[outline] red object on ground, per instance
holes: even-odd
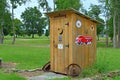
[[[75,43],[78,45],[80,45],[84,43],[87,44],[91,44],[92,42],[92,37],[88,36],[84,36],[80,35],[82,36],[78,36],[76,39]]]

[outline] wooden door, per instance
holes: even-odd
[[[69,60],[69,51],[68,53],[69,49],[69,39],[68,41],[69,37],[69,33],[68,35],[69,31],[69,23],[67,18],[65,17],[61,17],[59,18],[54,18],[52,26],[53,30],[53,36],[52,34],[53,40],[53,45],[52,43],[53,47],[53,48],[52,52],[53,50],[52,54],[53,54],[51,57],[52,61],[51,59],[51,69],[55,72],[62,73],[66,74],[66,67],[68,66]]]

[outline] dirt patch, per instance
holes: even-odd
[[[2,62],[1,69],[4,69],[2,70],[6,73],[18,73],[20,76],[27,77],[35,76],[40,75],[44,73],[42,70],[43,69],[39,69],[25,70],[17,70],[16,67],[19,63],[7,62]]]
[[[18,72],[19,75],[27,78],[29,77],[41,75],[44,73],[42,70],[37,70],[35,71],[30,71]]]
[[[16,67],[18,63],[7,62],[3,62],[2,64],[2,68],[3,68],[7,69],[5,68],[9,69],[8,68],[12,69]]]

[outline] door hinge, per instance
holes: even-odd
[[[64,46],[69,48],[69,44],[66,45]]]

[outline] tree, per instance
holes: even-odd
[[[43,11],[47,12],[51,11],[51,9],[49,5],[48,4],[47,0],[38,0],[39,7],[43,9]]]
[[[120,7],[120,0],[98,0],[101,2],[105,4],[104,10],[105,9],[107,13],[106,14],[107,18],[107,22],[112,20],[110,20],[112,17],[113,19],[112,18],[113,22],[112,21],[113,25],[112,23],[113,27],[113,47],[115,48],[119,47],[120,49],[120,25],[119,20],[120,22],[120,15],[119,17],[120,13],[119,11]],[[118,41],[117,38],[117,34],[118,36]],[[102,5],[103,5],[103,4],[102,3]],[[108,16],[108,14],[109,14],[109,15]],[[118,45],[117,46],[117,44],[118,44]]]
[[[43,26],[41,26],[41,18],[42,14],[41,13],[37,8],[38,7],[30,8],[31,7],[28,8],[22,13],[21,18],[23,19],[24,25],[26,28],[27,33],[30,35],[32,34],[32,38],[34,38],[34,33],[35,35],[40,28],[41,31]],[[39,30],[39,32],[40,32],[40,31]]]
[[[16,37],[20,35],[21,37],[23,34],[23,24],[20,20],[16,18],[15,20],[14,18],[14,23],[16,35]]]
[[[120,13],[118,16],[118,48],[120,48]],[[119,9],[120,9],[120,8],[119,7]]]
[[[47,1],[48,0],[38,0],[39,6],[39,7],[43,9],[43,11],[47,12],[47,13],[52,10]],[[43,24],[43,28],[44,27],[48,25],[49,27],[48,28],[50,28],[50,22],[48,16],[46,14],[46,19],[41,20]],[[39,31],[38,34],[40,36],[41,31]],[[48,29],[48,30],[49,30],[50,29]]]
[[[111,24],[109,22],[112,16],[112,13],[110,13],[114,10],[112,10],[112,6],[111,1],[113,0],[99,0],[101,3],[101,8],[103,13],[102,14],[104,15],[105,19],[105,25],[106,33],[105,31],[106,35],[106,47],[108,47],[108,42],[109,44],[108,39],[109,36],[107,35],[111,33],[107,32],[111,30],[108,29],[111,29],[109,24]]]
[[[4,37],[3,28],[4,30],[5,18],[5,14],[7,10],[7,4],[6,0],[0,0],[0,17],[1,15],[0,20],[0,44],[3,44]]]
[[[10,0],[12,7],[12,22],[13,34],[13,39],[12,44],[16,43],[15,42],[15,40],[16,34],[14,24],[14,9],[18,7],[16,6],[21,6],[21,5],[26,3],[28,0]]]
[[[98,21],[102,23],[100,24],[98,24],[97,27],[97,32],[98,42],[99,40],[99,36],[100,34],[104,34],[105,30],[104,29],[104,23],[103,25],[104,21],[104,20],[98,17],[96,20],[98,20]]]
[[[109,29],[108,30],[108,34],[110,38],[110,39],[113,43],[113,17],[111,17],[108,22]]]
[[[88,14],[88,16],[92,17],[92,18],[101,22],[104,23],[104,20],[99,17],[99,16],[101,13],[100,6],[91,4],[90,9],[87,14]],[[99,41],[99,35],[103,32],[104,28],[104,25],[103,24],[99,24],[97,27],[97,36]]]
[[[117,9],[117,27],[118,31],[117,29],[118,35],[118,43],[117,47],[120,48],[120,0],[117,0],[116,4],[117,3],[116,5]]]
[[[48,22],[48,18],[44,17],[41,17],[39,25],[41,27],[37,27],[37,31],[38,29],[37,33],[40,37],[43,33],[44,32],[43,29],[44,28],[47,26]]]
[[[113,47],[116,48],[117,46],[117,39],[116,26],[117,28],[116,22],[117,18],[116,20],[117,16],[117,10],[116,3],[117,5],[117,0],[114,0],[113,4],[114,8],[113,17],[113,24],[114,22],[113,27],[114,25],[113,29],[114,27],[113,34]]]
[[[46,30],[45,36],[47,36],[48,38],[49,34],[49,30]]]
[[[5,36],[9,34],[10,34],[10,33],[12,29],[12,26],[11,28],[12,24],[11,14],[7,9],[4,15],[4,23],[3,32]]]
[[[101,13],[100,6],[91,4],[90,9],[88,12],[88,16],[93,17],[91,18],[97,19]]]
[[[54,2],[56,6],[55,10],[59,10],[70,9],[72,8],[79,11],[79,10],[82,5],[80,1],[81,0],[58,0],[54,1]]]

